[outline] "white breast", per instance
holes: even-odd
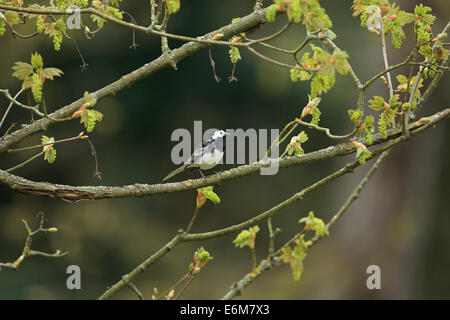
[[[213,167],[219,163],[223,157],[224,153],[216,149],[212,152],[208,152],[203,154],[199,163],[199,166],[201,170],[205,170],[209,169]]]

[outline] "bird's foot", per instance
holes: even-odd
[[[200,170],[202,169],[198,169],[201,175],[204,182],[205,182],[206,184],[207,180],[202,171]]]

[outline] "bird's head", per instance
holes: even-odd
[[[222,130],[217,130],[213,133],[212,138],[213,140],[224,137],[224,136],[229,135],[230,135],[230,134]]]

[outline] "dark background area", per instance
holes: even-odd
[[[445,121],[437,126],[401,145],[394,150],[348,212],[333,228],[329,237],[309,251],[300,283],[293,281],[290,269],[286,264],[267,273],[245,290],[243,297],[250,299],[359,299],[450,298],[450,249],[448,197],[449,191],[449,124]],[[203,128],[281,128],[299,114],[308,100],[309,83],[291,83],[288,70],[269,64],[242,50],[242,61],[238,63],[236,72],[239,82],[226,82],[232,68],[226,47],[213,47],[213,54],[222,83],[217,84],[213,78],[207,51],[202,51],[180,62],[177,70],[165,69],[121,92],[98,102],[95,108],[105,115],[90,136],[96,147],[103,179],[99,181],[92,177],[94,163],[88,143],[80,141],[56,145],[57,159],[51,166],[41,158],[14,173],[32,180],[74,185],[122,185],[136,183],[156,183],[175,167],[170,160],[172,130],[179,128],[193,129],[193,120],[203,120]],[[29,258],[15,271],[4,269],[0,274],[0,299],[93,299],[172,238],[178,228],[185,226],[194,212],[196,191],[146,197],[69,203],[56,199],[21,195],[0,184],[0,262],[14,261],[21,252],[26,235],[21,219],[25,219],[33,226],[37,225],[36,213],[44,211],[50,225],[58,228],[60,232],[36,237],[32,248],[45,251],[66,250],[71,254],[61,259]],[[9,31],[0,39],[0,88],[8,88],[14,95],[21,83],[10,75],[15,61],[29,61],[31,53],[37,51],[43,56],[45,66],[64,70],[64,77],[45,83],[44,91],[48,108],[53,111],[81,97],[85,91],[94,91],[160,56],[160,40],[156,37],[137,33],[138,50],[129,49],[132,39],[131,31],[108,22],[93,40],[87,40],[80,31],[71,32],[89,66],[86,71],[80,72],[80,59],[71,41],[65,39],[59,53],[53,50],[51,40],[43,35],[26,40],[13,39]],[[264,211],[352,160],[351,156],[283,169],[275,176],[252,175],[214,187],[223,202],[218,206],[208,203],[201,210],[194,232],[208,231],[238,223]],[[203,242],[182,244],[134,281],[147,299],[155,286],[162,292],[184,275],[196,249],[203,245],[214,257],[183,296],[191,299],[220,298],[232,283],[251,270],[250,250],[234,248],[234,234],[225,237]],[[322,0],[321,4],[333,21],[337,45],[349,54],[349,60],[361,80],[366,80],[384,68],[379,37],[360,27],[360,20],[351,16],[351,1]],[[281,245],[302,227],[296,222],[311,210],[327,222],[338,209],[370,166],[364,166],[308,196],[303,200],[281,211],[272,222],[284,231],[276,237],[276,246]],[[229,23],[232,18],[247,15],[255,1],[202,1],[182,1],[181,11],[170,19],[169,32],[187,35],[201,35]],[[353,129],[345,110],[356,107],[357,92],[350,76],[338,76],[335,87],[322,98],[321,106],[321,124],[343,135]],[[419,116],[429,115],[448,106],[448,74],[442,80]],[[432,31],[437,34],[447,23],[450,11],[447,0],[421,1],[431,6],[438,19]],[[45,134],[60,139],[76,135],[85,129],[75,120],[51,127]],[[148,1],[124,1],[121,8],[132,13],[141,25],[149,24]],[[296,47],[305,35],[304,26],[296,25],[273,43],[289,49]],[[406,28],[408,40],[399,51],[388,43],[390,64],[401,62],[413,46],[412,24]],[[72,264],[80,265],[82,272],[82,289],[71,291],[66,288],[66,267]],[[366,288],[366,267],[373,264],[381,266],[382,290],[371,291]],[[304,146],[306,153],[334,143],[319,133],[307,129],[310,139]],[[35,153],[1,154],[0,167],[5,169],[23,161]],[[268,243],[266,223],[261,223],[256,245],[257,257],[265,258]],[[263,26],[253,37],[266,35],[279,29],[285,22],[285,17],[279,17],[275,23]],[[29,115],[22,110],[14,110],[1,132],[13,121],[21,123],[29,122]],[[387,96],[387,89],[377,81],[366,94],[366,101],[375,95]],[[39,134],[20,142],[16,148],[41,142]],[[411,11],[419,1],[396,1],[402,8]],[[115,298],[135,299],[134,293],[124,288]],[[32,23],[17,30],[24,33],[33,32]],[[8,103],[3,95],[0,99],[0,115]],[[168,40],[172,49],[182,44],[178,41]],[[286,57],[268,52],[273,58],[282,59]],[[82,19],[94,29],[87,16]],[[409,68],[399,70],[406,75]]]

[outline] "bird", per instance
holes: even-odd
[[[165,177],[161,181],[165,181],[174,176],[186,170],[188,173],[195,169],[198,169],[203,178],[206,179],[202,171],[210,169],[214,167],[222,160],[224,154],[225,148],[225,144],[226,136],[231,134],[221,130],[215,130],[208,134],[202,144],[200,148],[195,149],[190,158],[180,167],[171,172]]]

